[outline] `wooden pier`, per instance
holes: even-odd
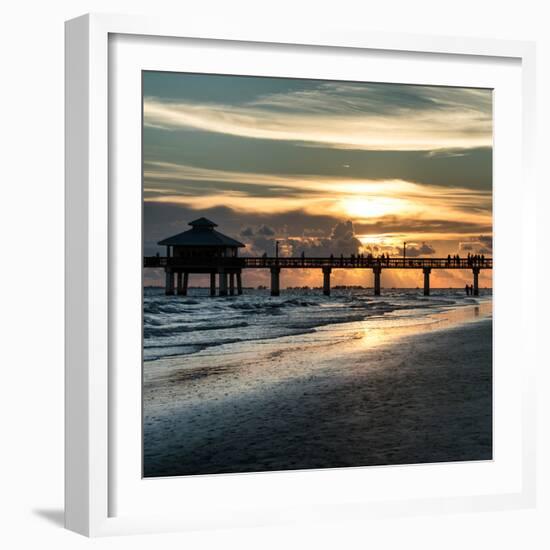
[[[216,296],[216,275],[219,282],[219,296],[242,294],[242,269],[269,269],[271,277],[271,296],[280,295],[280,275],[282,269],[318,269],[322,271],[323,293],[329,297],[331,290],[331,274],[333,269],[372,269],[374,276],[374,295],[381,295],[382,271],[388,269],[412,269],[423,270],[424,295],[430,295],[430,275],[433,269],[452,269],[471,270],[473,277],[473,295],[479,295],[479,272],[484,269],[492,269],[493,265],[492,259],[478,256],[472,256],[465,258],[406,258],[375,257],[362,255],[319,257],[269,257],[265,255],[260,257],[238,257],[238,248],[245,248],[244,244],[215,230],[217,224],[205,218],[200,218],[189,223],[191,229],[160,241],[158,244],[166,247],[166,256],[150,256],[144,258],[144,268],[165,268],[165,291],[167,295],[187,295],[190,274],[210,274],[210,296]]]
[[[186,294],[189,273],[210,273],[211,295],[216,295],[215,276],[219,276],[219,295],[235,294],[234,278],[237,283],[237,293],[242,295],[242,269],[269,269],[271,276],[271,295],[276,296],[280,294],[280,275],[282,269],[317,269],[322,272],[323,293],[328,296],[331,288],[330,284],[332,269],[371,269],[374,275],[374,293],[379,296],[381,292],[382,272],[388,269],[422,270],[424,295],[430,295],[430,275],[433,270],[441,269],[460,270],[471,270],[473,278],[473,295],[479,295],[479,274],[481,270],[492,269],[494,263],[490,257],[475,261],[467,258],[454,259],[444,258],[387,258],[383,259],[362,257],[320,257],[316,258],[286,257],[205,258],[201,259],[152,256],[144,258],[144,268],[165,268],[167,280],[167,294],[173,294],[176,287],[178,294]],[[230,281],[228,290],[227,279],[228,275]],[[177,284],[173,281],[177,277]]]

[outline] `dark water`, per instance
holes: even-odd
[[[466,297],[463,291],[455,289],[433,289],[431,297],[423,297],[422,290],[414,289],[384,290],[381,297],[372,296],[372,290],[333,290],[332,296],[326,297],[318,290],[286,290],[278,297],[271,297],[268,290],[245,290],[245,295],[230,297],[208,297],[208,289],[190,289],[188,297],[166,296],[161,288],[144,288],[144,358],[146,362],[166,357],[191,355],[206,350],[215,354],[223,344],[254,341],[315,332],[318,327],[369,319],[414,317],[420,318],[451,307],[471,305],[491,299],[492,290],[480,290],[480,297]]]

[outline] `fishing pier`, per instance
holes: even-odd
[[[381,292],[382,272],[387,269],[422,270],[424,295],[430,295],[430,275],[432,271],[438,269],[471,271],[473,279],[473,296],[479,295],[479,275],[482,270],[493,268],[492,258],[406,258],[376,258],[369,256],[358,255],[349,257],[339,256],[321,257],[238,257],[238,249],[246,245],[215,231],[216,224],[203,217],[190,223],[192,229],[159,242],[160,246],[166,246],[166,256],[152,256],[144,257],[144,268],[165,268],[165,294],[187,295],[189,274],[210,274],[210,296],[216,296],[216,275],[218,279],[219,296],[242,294],[242,270],[247,269],[269,269],[271,276],[271,296],[280,295],[280,278],[282,269],[317,269],[322,271],[323,293],[329,297],[331,290],[331,274],[333,269],[365,269],[372,270],[374,277],[374,294],[378,296]]]

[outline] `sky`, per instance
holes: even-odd
[[[219,224],[218,230],[247,244],[240,255],[274,254],[274,240],[280,240],[281,255],[322,256],[365,253],[402,256],[403,242],[407,242],[407,256],[442,257],[452,254],[482,253],[492,257],[492,90],[395,84],[156,72],[143,72],[143,142],[144,254],[165,253],[156,242],[188,229],[187,223],[203,215]],[[421,287],[421,272],[385,270],[383,286]],[[313,270],[286,270],[282,277],[282,286],[321,285],[320,275]],[[467,272],[437,270],[432,273],[432,287],[462,286],[472,278]],[[372,284],[372,274],[362,270],[335,270],[332,284]],[[243,277],[245,285],[266,284],[268,273],[250,269]],[[146,270],[145,284],[160,284],[162,274]],[[491,286],[491,272],[481,272],[480,286]]]

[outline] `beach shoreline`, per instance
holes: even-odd
[[[168,359],[158,362],[144,381],[144,477],[423,463],[492,459],[492,339],[491,300],[484,304],[456,307],[424,317],[420,325],[404,315],[402,326],[394,322],[389,331],[381,318],[378,328],[375,320],[322,327],[313,334],[288,337],[286,343],[255,343],[240,354],[211,356],[208,368],[192,358]]]

